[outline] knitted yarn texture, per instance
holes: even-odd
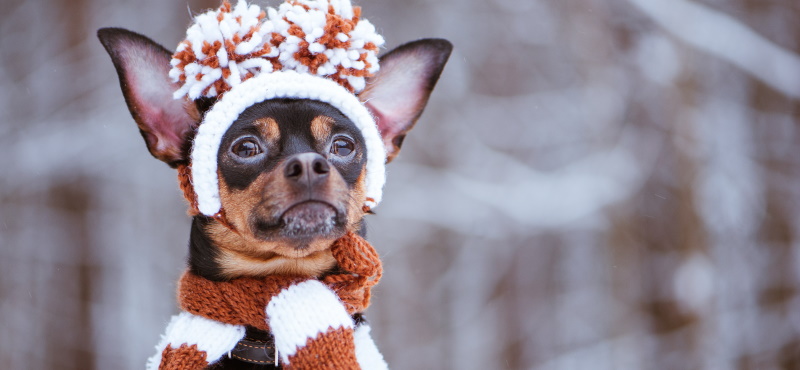
[[[236,325],[248,325],[266,331],[270,330],[265,315],[264,309],[272,298],[288,287],[307,279],[307,277],[276,275],[259,278],[244,277],[222,282],[211,281],[186,271],[179,281],[178,296],[180,308],[187,312],[224,323]],[[371,288],[378,283],[382,275],[382,265],[376,250],[366,240],[350,231],[331,246],[332,253],[343,272],[326,276],[320,279],[336,293],[350,315],[365,311],[370,304]]]
[[[322,367],[342,369],[386,369],[386,363],[369,335],[369,326],[363,325],[355,326],[351,318],[352,314],[363,312],[370,304],[370,289],[381,279],[382,267],[375,249],[361,237],[353,233],[348,233],[333,244],[331,250],[338,263],[341,272],[316,280],[306,277],[273,275],[261,278],[242,278],[221,282],[211,281],[186,271],[179,282],[178,297],[182,313],[174,317],[157,347],[157,354],[148,361],[148,369],[198,369],[218,361],[244,337],[246,325],[270,331],[284,367],[296,369],[314,369]]]
[[[195,194],[185,193],[194,210],[207,216],[216,217],[221,213],[216,157],[222,137],[230,126],[244,110],[256,103],[277,98],[310,99],[330,104],[352,120],[364,136],[367,155],[364,208],[372,209],[380,202],[385,178],[385,149],[374,119],[356,95],[366,88],[367,80],[379,70],[377,54],[384,41],[369,21],[361,18],[361,8],[352,6],[349,0],[288,0],[277,8],[262,8],[241,0],[233,7],[227,0],[217,9],[198,15],[187,31],[187,38],[180,43],[171,61],[170,77],[181,86],[172,95],[177,99],[212,98],[218,100],[206,114],[194,140],[191,156],[191,169],[181,172],[191,175],[191,181],[180,180],[183,188],[190,183]]]
[[[289,0],[278,7],[262,10],[259,6],[240,0],[235,7],[225,0],[219,9],[196,16],[194,24],[187,30],[187,39],[180,43],[172,60],[169,74],[173,81],[184,84],[174,94],[174,98],[218,97],[244,81],[262,73],[291,70],[327,78],[336,82],[353,93],[361,92],[365,87],[365,79],[379,70],[377,54],[384,41],[369,21],[361,18],[361,8],[352,6],[349,0]]]

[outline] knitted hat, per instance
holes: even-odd
[[[205,115],[198,129],[191,152],[191,181],[198,210],[206,216],[216,216],[221,210],[217,172],[217,155],[223,135],[243,111],[253,105],[267,100],[281,98],[310,99],[330,104],[355,123],[364,137],[367,154],[365,207],[373,208],[380,202],[385,178],[385,149],[374,119],[367,108],[356,96],[366,87],[366,79],[379,70],[377,52],[384,42],[371,23],[360,18],[360,8],[352,6],[349,0],[288,0],[276,9],[259,7],[240,0],[234,7],[226,0],[219,8],[197,16],[187,32],[187,38],[180,43],[171,61],[170,77],[181,86],[172,96],[177,99],[215,98],[216,102]]]

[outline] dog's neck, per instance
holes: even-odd
[[[319,252],[297,258],[281,256],[271,252],[258,252],[247,245],[248,241],[212,218],[201,216],[195,216],[192,222],[190,235],[188,264],[191,272],[212,281],[225,281],[239,277],[261,277],[273,274],[319,277],[335,269],[336,262],[331,253],[329,247],[336,240],[321,240],[316,243],[327,243]],[[363,237],[366,233],[366,227],[362,221],[361,227],[357,234]]]
[[[264,315],[264,308],[270,298],[289,286],[307,280],[304,276],[289,276],[243,277],[227,281],[210,279],[190,271],[183,274],[178,287],[178,295],[180,307],[187,312],[232,325],[248,325],[263,330],[268,330]],[[335,257],[339,267],[316,279],[334,290],[350,315],[362,312],[369,306],[372,287],[379,282],[382,275],[382,267],[378,252],[365,240],[355,233],[349,232],[334,243],[330,250]]]

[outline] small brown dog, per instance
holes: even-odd
[[[124,29],[104,28],[97,33],[116,67],[125,100],[151,155],[178,169],[182,187],[192,206],[193,219],[189,247],[189,274],[216,287],[226,283],[224,296],[239,287],[239,281],[254,281],[278,275],[319,279],[338,274],[353,275],[335,255],[333,246],[348,235],[363,236],[365,232],[364,216],[371,211],[363,203],[369,199],[367,186],[369,154],[369,138],[359,119],[336,100],[281,96],[252,102],[237,114],[221,135],[215,157],[219,212],[207,215],[198,208],[194,156],[199,126],[210,126],[211,113],[224,99],[221,90],[215,95],[173,100],[173,93],[181,88],[181,81],[169,77],[176,64],[172,53],[146,37]],[[451,43],[440,39],[425,39],[402,45],[380,58],[380,70],[372,76],[366,74],[364,90],[354,94],[347,81],[358,84],[357,80],[340,78],[362,106],[367,108],[377,127],[386,157],[372,160],[387,163],[397,155],[407,133],[419,118],[451,52]],[[244,322],[247,334],[227,356],[212,356],[213,349],[197,348],[204,353],[205,364],[214,363],[227,368],[278,361],[267,353],[265,359],[246,354],[251,346],[261,352],[273,345],[269,326]],[[226,2],[216,15],[222,25],[225,15],[232,10]],[[279,291],[258,298],[258,304],[267,304]],[[293,367],[299,366],[297,358],[281,353],[285,362],[293,361]],[[165,350],[159,361],[176,354]],[[283,40],[273,35],[273,47]],[[360,313],[348,311],[359,322]],[[342,291],[336,293],[347,303]],[[284,61],[275,56],[270,62]]]

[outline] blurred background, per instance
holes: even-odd
[[[393,369],[800,369],[800,5],[796,0],[403,0],[361,0],[365,14],[386,36],[388,49],[421,37],[444,37],[457,46],[423,117],[390,167],[384,203],[369,220],[370,238],[385,260],[385,274],[369,312],[376,340]],[[118,26],[144,33],[172,50],[182,38],[193,14],[218,5],[217,1],[0,0],[0,285],[0,369],[141,369],[175,309],[175,281],[184,268],[190,222],[173,170],[149,156],[124,103],[113,66],[94,34],[98,27]]]

